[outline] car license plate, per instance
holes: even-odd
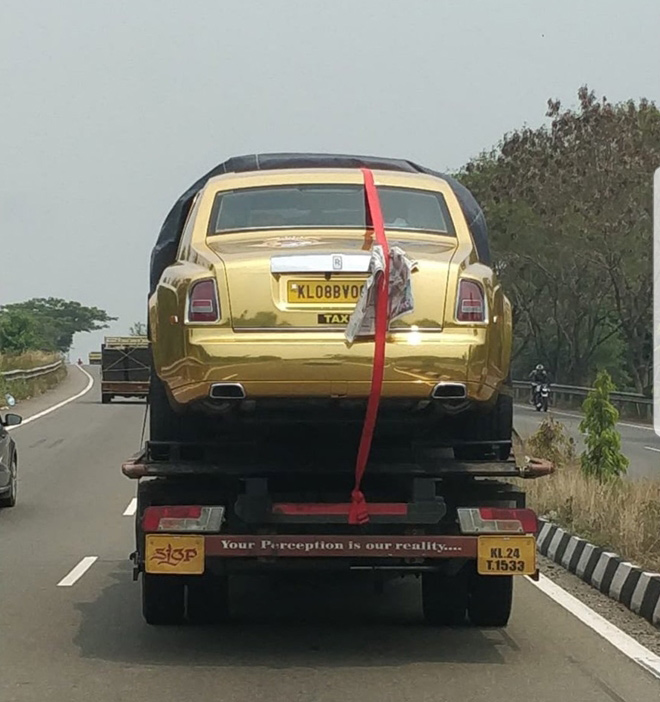
[[[354,303],[358,301],[365,279],[342,279],[336,281],[312,280],[290,280],[287,285],[287,302],[294,304],[330,304]]]
[[[148,534],[146,538],[145,569],[147,573],[184,575],[198,575],[204,573],[204,537],[200,535],[182,535]]]
[[[536,571],[536,541],[534,536],[480,536],[478,540],[477,569],[480,575],[533,575]]]

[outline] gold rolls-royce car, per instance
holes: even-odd
[[[404,160],[309,154],[264,154],[232,158],[209,172],[182,195],[166,219],[152,255],[148,326],[153,356],[150,407],[151,438],[155,441],[209,440],[296,429],[305,434],[331,427],[328,436],[343,441],[357,440],[371,386],[374,337],[346,338],[346,327],[369,274],[374,235],[365,198],[364,168],[370,170],[377,188],[387,241],[414,263],[411,275],[412,309],[390,321],[376,439],[402,438],[453,448],[457,458],[508,458],[511,445],[512,401],[508,383],[512,336],[511,307],[492,269],[483,214],[471,194],[453,179]]]

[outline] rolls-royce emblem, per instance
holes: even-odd
[[[343,264],[341,255],[334,255],[332,260],[332,264],[333,270],[337,271],[342,270]]]

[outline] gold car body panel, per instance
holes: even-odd
[[[229,174],[210,179],[196,197],[183,230],[176,262],[166,268],[148,306],[155,367],[176,402],[183,405],[207,398],[213,382],[241,382],[248,398],[271,397],[367,397],[370,387],[374,343],[368,339],[349,345],[343,335],[345,321],[355,302],[296,304],[286,294],[297,278],[310,278],[309,274],[272,272],[272,257],[287,255],[332,254],[368,256],[373,242],[372,232],[365,229],[302,229],[254,230],[208,236],[208,226],[215,197],[222,190],[291,184],[363,184],[362,175],[358,169],[308,169]],[[400,247],[420,266],[413,276],[414,311],[391,325],[387,346],[383,397],[426,399],[438,382],[464,382],[470,400],[489,403],[508,376],[512,342],[511,306],[491,268],[478,262],[474,244],[457,198],[447,182],[432,176],[374,170],[376,185],[440,192],[445,198],[456,236],[387,229],[389,243]],[[211,278],[216,282],[220,313],[218,322],[205,324],[187,322],[188,290],[193,282]],[[458,284],[462,277],[479,282],[486,293],[487,313],[485,323],[456,321]],[[365,278],[367,274],[315,273],[311,278],[333,285]]]

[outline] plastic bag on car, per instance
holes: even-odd
[[[349,343],[353,343],[356,338],[373,336],[375,332],[375,318],[378,281],[385,271],[385,258],[383,248],[376,244],[372,249],[369,267],[369,276],[364,286],[360,297],[346,327],[345,338]],[[414,308],[411,280],[411,274],[417,267],[417,263],[409,259],[403,250],[395,246],[390,248],[389,293],[389,305],[388,324],[393,321],[411,312]]]

